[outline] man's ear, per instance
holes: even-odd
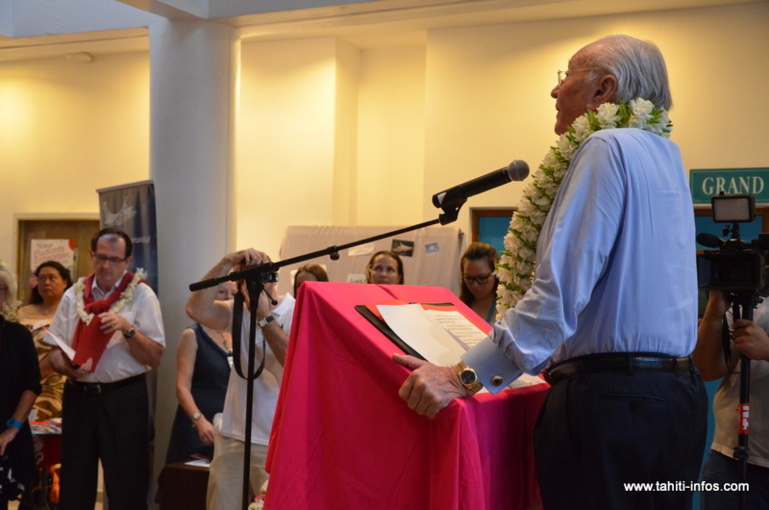
[[[618,86],[616,77],[606,74],[599,81],[594,94],[594,104],[598,105],[609,102],[613,102],[615,99]]]

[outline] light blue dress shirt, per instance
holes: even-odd
[[[582,145],[575,155],[544,225],[538,242],[536,278],[532,286],[515,308],[508,310],[504,318],[495,324],[488,338],[463,355],[463,360],[478,373],[480,380],[489,391],[496,393],[523,372],[536,374],[551,364],[581,355],[610,352],[653,352],[682,357],[690,354],[696,342],[697,298],[696,256],[693,206],[678,147],[671,141],[638,129],[624,128],[594,132]],[[501,385],[493,386],[490,381],[497,374],[505,379]]]

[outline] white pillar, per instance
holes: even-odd
[[[240,46],[237,30],[214,22],[162,20],[150,27],[150,137],[150,170],[156,189],[159,254],[159,296],[163,312],[167,346],[158,374],[154,476],[158,476],[164,464],[166,449],[177,401],[175,394],[176,348],[182,330],[192,322],[185,314],[184,307],[189,296],[188,284],[201,279],[206,270],[232,249],[234,222],[232,215],[233,147]]]

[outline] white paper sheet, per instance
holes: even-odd
[[[456,341],[453,336],[418,304],[408,304],[406,305],[379,305],[378,308],[388,326],[404,341],[418,352],[431,363],[442,366],[454,365],[466,349]]]
[[[44,327],[45,332],[49,337],[53,339],[56,344],[62,351],[67,357],[70,362],[74,359],[75,353],[74,349],[68,344],[59,337],[51,332],[47,327]]]
[[[487,337],[487,335],[461,313],[455,310],[447,311],[430,309],[424,311],[434,319],[445,329],[467,350]]]

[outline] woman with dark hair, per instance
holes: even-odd
[[[28,305],[45,305],[39,308],[49,311],[52,307],[54,314],[64,292],[59,290],[63,281],[65,290],[69,288],[73,283],[71,276],[70,271],[59,262],[51,260],[41,263],[35,271],[33,281],[31,286],[32,290],[28,301]]]
[[[35,459],[31,431],[27,418],[37,395],[40,391],[40,375],[31,336],[28,330],[16,322],[12,322],[12,307],[5,307],[6,304],[15,302],[15,278],[0,261],[0,390],[0,461],[0,510],[7,510],[8,501],[17,499],[34,485],[35,477]]]
[[[383,250],[376,253],[372,256],[366,267],[366,277],[368,283],[383,284],[404,284],[404,274],[403,263],[399,255],[392,251]]]
[[[34,407],[37,411],[35,419],[39,421],[44,421],[61,416],[63,390],[66,377],[56,372],[52,369],[48,355],[52,347],[41,342],[46,333],[43,328],[49,326],[55,314],[64,293],[73,283],[68,269],[58,262],[54,261],[47,261],[40,264],[35,270],[29,304],[19,310],[18,321],[29,329],[32,333],[40,367],[42,390],[35,403]]]
[[[293,291],[293,296],[297,297],[299,288],[304,281],[319,281],[328,282],[329,280],[327,273],[322,266],[315,264],[308,264],[298,268],[295,273]]]
[[[473,242],[468,247],[460,260],[460,299],[488,323],[494,323],[496,304],[496,289],[499,281],[494,270],[499,261],[498,253],[493,246],[480,242]]]

